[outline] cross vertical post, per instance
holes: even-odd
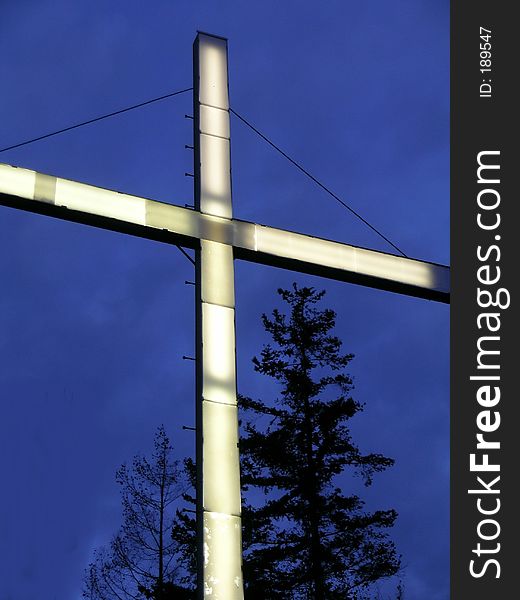
[[[234,274],[232,245],[201,239],[196,251],[196,373],[197,559],[198,563],[197,592],[199,600],[206,597],[215,600],[243,600],[241,541],[241,515],[236,378]],[[232,219],[227,44],[226,39],[199,32],[194,43],[194,155],[195,211],[216,217]]]

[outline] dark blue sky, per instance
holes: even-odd
[[[185,1],[119,2],[47,0],[3,2],[0,23],[1,147],[191,85],[191,47],[197,29],[229,37],[231,104],[414,258],[449,264],[449,2],[437,0],[290,2]],[[0,428],[3,493],[0,498],[0,599],[5,600],[79,600],[83,571],[96,547],[108,541],[120,522],[119,499],[113,473],[121,463],[151,448],[155,428],[163,422],[180,456],[194,452],[193,434],[180,428],[194,423],[194,364],[180,359],[194,348],[193,288],[183,282],[194,277],[192,266],[175,248],[0,207],[0,391],[3,408]],[[252,372],[251,358],[266,340],[258,317],[276,306],[276,288],[293,282],[328,289],[325,304],[338,311],[337,333],[356,358],[351,364],[356,398],[367,405],[351,424],[361,449],[394,456],[397,466],[379,477],[365,494],[370,508],[397,508],[400,516],[393,535],[403,556],[406,596],[415,600],[443,600],[449,597],[449,381],[448,306],[244,263],[236,263],[238,390],[255,398],[271,393],[272,387]],[[1,155],[2,162],[180,205],[192,201],[192,156],[183,146],[191,143],[191,95],[185,95]],[[387,251],[389,246],[232,117],[233,212],[240,218]],[[345,480],[346,491],[358,484]]]

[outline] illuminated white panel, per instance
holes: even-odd
[[[146,199],[127,195],[66,180],[58,179],[56,185],[56,196],[55,203],[59,206],[64,206],[70,209],[138,224],[145,225],[146,221]]]
[[[226,40],[199,34],[199,101],[204,104],[225,109],[229,108],[227,83],[228,79],[227,66],[227,44]]]
[[[229,140],[207,135],[200,135],[200,206],[202,212],[217,216],[231,218],[232,214],[231,205],[230,156],[230,149]]]
[[[243,600],[241,552],[241,521],[238,517],[216,513],[204,512],[204,596],[213,600]]]
[[[194,238],[199,238],[200,224],[200,215],[192,210],[168,204],[150,200],[146,200],[146,225],[155,228],[168,230],[174,233]]]
[[[225,110],[204,105],[200,105],[200,132],[204,134],[214,135],[225,138],[229,138],[230,134],[229,113]]]
[[[341,244],[334,242],[261,226],[257,226],[256,249],[261,252],[332,268],[345,270],[364,275],[377,277],[388,280],[431,289],[433,282],[433,268],[430,264]]]
[[[338,244],[329,241],[317,239],[286,231],[257,225],[256,232],[256,247],[258,251],[280,256],[287,258],[329,266],[335,268],[347,268],[351,270],[355,268],[355,257],[354,248],[349,246],[344,249]]]
[[[204,399],[227,404],[236,404],[235,355],[235,340],[234,309],[206,303],[202,303],[202,331],[203,357],[202,394]]]
[[[432,273],[432,267],[427,264],[395,256],[359,249],[355,249],[356,259],[356,271],[360,273],[385,279],[428,288],[432,287],[433,280]]]
[[[240,488],[238,442],[238,419],[236,406],[204,401],[203,406],[203,429],[204,435],[203,468],[204,491],[203,502],[204,510],[240,516]]]
[[[25,169],[13,167],[9,165],[0,164],[0,192],[6,194],[32,200],[34,197],[34,193],[36,173],[33,171]]]
[[[202,245],[202,266],[201,291],[202,301],[223,306],[234,307],[234,283],[233,250],[231,246],[219,243],[208,241],[204,241]]]

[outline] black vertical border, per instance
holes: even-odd
[[[451,600],[495,600],[520,598],[517,575],[520,571],[516,541],[520,516],[520,470],[518,465],[520,454],[519,386],[516,381],[520,374],[520,347],[516,338],[520,335],[518,312],[519,245],[520,235],[516,208],[520,203],[517,180],[520,155],[517,147],[519,128],[518,78],[520,53],[520,26],[513,16],[514,3],[502,1],[452,0],[451,10],[451,295]],[[481,452],[476,450],[477,414],[484,409],[476,401],[476,392],[485,382],[470,381],[470,376],[492,373],[477,369],[477,340],[482,335],[499,335],[500,369],[492,374],[500,374],[501,401],[492,411],[500,411],[500,428],[487,438],[501,441],[500,450],[488,450],[489,462],[500,464],[500,473],[470,473],[470,453]],[[484,186],[477,182],[477,155],[483,151],[499,151],[500,185],[489,184],[500,193],[500,226],[494,231],[481,230],[477,223],[477,195]],[[500,510],[494,516],[479,514],[476,494],[468,494],[468,490],[478,488],[477,475],[488,481],[500,474],[499,494],[482,494],[482,507],[492,509],[500,497]],[[498,288],[507,288],[511,297],[510,308],[478,308],[477,287],[496,292]],[[480,26],[491,30],[492,74],[480,73]],[[478,312],[500,312],[501,330],[493,334],[477,329]],[[501,279],[495,286],[484,286],[477,281],[477,269],[484,264],[501,267]],[[500,525],[500,535],[493,541],[480,540],[477,531],[479,522],[486,518],[495,519]],[[481,245],[483,253],[492,243],[500,247],[500,261],[495,250],[488,261],[479,261],[476,248]],[[480,578],[470,575],[470,562],[475,559],[474,571],[481,573],[487,559],[496,559],[500,565],[500,577],[496,578],[498,567],[490,563]],[[492,98],[480,98],[482,79],[491,79]],[[477,555],[474,551],[480,541],[482,549],[495,549],[500,542],[500,550],[495,553]],[[493,524],[486,524],[481,531],[493,536]]]

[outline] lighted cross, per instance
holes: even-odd
[[[227,40],[199,32],[194,43],[194,142],[195,210],[119,193],[7,165],[0,165],[0,204],[16,208],[194,249],[196,258],[196,383],[198,575],[198,596],[215,600],[238,600],[243,598],[241,563],[241,514],[235,360],[234,259],[240,259],[442,302],[449,302],[449,267],[405,258],[239,220],[232,218],[230,159],[230,135],[227,60]]]

